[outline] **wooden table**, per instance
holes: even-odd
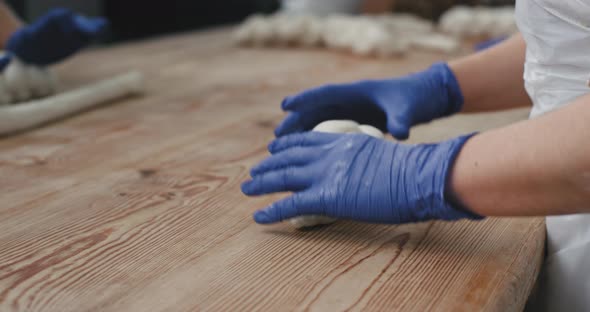
[[[248,168],[266,156],[265,145],[273,138],[272,130],[282,117],[278,104],[284,96],[315,85],[371,77],[384,77],[416,71],[442,56],[416,52],[404,59],[374,60],[327,52],[248,49],[233,48],[226,29],[143,42],[87,52],[58,68],[65,86],[72,87],[130,69],[141,69],[147,76],[147,92],[143,97],[126,100],[26,134],[0,140],[0,311],[205,311],[376,310],[509,311],[522,309],[540,267],[544,241],[543,219],[489,219],[483,222],[433,223],[399,226],[368,225],[346,222],[314,231],[297,231],[286,224],[264,227],[254,224],[250,214],[280,197],[245,198],[238,187],[247,177]],[[527,117],[523,110],[498,114],[458,117],[415,129],[412,141],[433,141],[470,131],[500,126]]]

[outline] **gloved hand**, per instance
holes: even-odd
[[[12,34],[6,43],[6,50],[27,64],[41,66],[47,66],[61,61],[81,50],[106,31],[109,22],[102,18],[89,18],[76,14],[69,10],[65,9],[54,9],[33,23],[18,30]],[[6,58],[0,64],[6,63]]]
[[[465,136],[437,144],[409,145],[395,143],[361,134],[333,134],[311,132],[287,136],[275,140],[268,148],[273,155],[251,170],[252,179],[242,184],[242,191],[247,195],[251,196],[290,191],[295,194],[255,213],[254,220],[261,224],[271,224],[303,215],[323,215],[334,218],[376,223],[397,224],[433,220],[455,220],[463,218],[480,219],[480,217],[454,205],[447,197],[446,183],[448,174],[457,155],[470,136]]]
[[[453,73],[446,63],[437,63],[425,71],[397,79],[364,81],[341,85],[329,85],[306,91],[298,95],[286,98],[282,104],[283,110],[291,112],[275,131],[277,137],[312,129],[316,125],[325,120],[348,119],[355,120],[360,123],[372,125],[383,130],[387,130],[398,139],[408,139],[410,129],[413,125],[428,122],[434,119],[453,114],[461,110],[463,103],[463,97],[458,83]]]

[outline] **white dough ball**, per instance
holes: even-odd
[[[262,21],[253,26],[253,37],[252,43],[258,46],[262,46],[274,43],[275,38],[275,34],[273,29],[268,21]]]
[[[56,92],[56,80],[52,73],[47,70],[47,69],[31,65],[26,65],[16,58],[14,56],[8,65],[0,75],[0,104],[16,104],[36,98],[44,97],[52,94]]]
[[[276,42],[282,44],[289,44],[300,43],[306,31],[307,25],[307,20],[301,16],[295,15],[277,15],[276,19],[274,20],[275,24],[276,37],[275,38]]]
[[[359,125],[357,122],[350,120],[329,120],[321,123],[316,126],[313,130],[314,131],[328,133],[356,133],[360,132]]]
[[[411,45],[416,48],[421,49],[440,52],[449,53],[455,52],[459,50],[461,46],[460,41],[453,37],[447,35],[432,33],[434,34],[427,34],[416,36],[411,39]]]
[[[235,35],[235,38],[245,43],[260,46],[268,45],[273,43],[275,38],[274,25],[274,20],[272,17],[268,17],[260,15],[254,15],[247,20],[242,27]]]
[[[322,44],[322,37],[324,25],[323,21],[317,17],[313,16],[305,16],[305,25],[306,25],[300,44],[307,47],[318,46]]]
[[[495,27],[491,29],[490,35],[496,37],[506,35],[510,35],[518,32],[518,28],[516,22],[514,9],[511,6],[506,8],[501,8],[497,9],[496,18],[496,22]]]
[[[406,39],[402,38],[395,38],[397,39],[389,38],[391,39],[381,41],[377,43],[376,48],[376,54],[381,57],[389,57],[397,55],[401,55],[405,53],[409,50],[410,46],[410,42]]]
[[[370,125],[360,125],[359,128],[361,132],[370,136],[381,139],[384,139],[385,137],[382,131]]]
[[[509,6],[498,8],[483,7],[483,6],[472,8],[465,6],[456,6],[443,14],[439,23],[439,29],[442,31],[457,37],[474,36],[491,36],[510,35],[517,32],[514,7]]]
[[[357,34],[355,34],[356,39],[351,40],[352,52],[361,55],[365,55],[376,54],[379,47],[389,44],[392,40],[392,39],[388,32],[379,25],[366,22],[364,23],[360,23],[357,27]]]
[[[29,82],[27,76],[27,72],[26,67],[24,64],[14,57],[13,57],[9,65],[4,69],[3,75],[5,79],[6,87],[7,91],[11,94],[13,102],[20,102],[25,101],[31,98],[32,94],[29,86]]]
[[[455,36],[462,37],[466,35],[469,31],[470,24],[473,24],[473,14],[472,9],[466,6],[455,6],[447,11],[442,15],[440,19],[439,26],[440,30],[447,33]]]
[[[33,97],[39,98],[40,97],[44,97],[53,94],[55,91],[55,80],[52,74],[46,69],[35,66],[26,66],[27,74],[27,78],[29,82],[29,87],[31,91]]]
[[[267,20],[265,16],[257,14],[249,17],[237,28],[233,35],[234,39],[237,43],[247,45],[252,44],[256,44],[261,43],[259,37],[260,30],[266,29]]]
[[[385,14],[374,18],[385,27],[388,31],[396,33],[409,34],[422,34],[431,33],[434,29],[433,23],[429,21],[410,14],[397,14]]]
[[[233,40],[237,43],[241,45],[247,45],[252,43],[252,27],[248,25],[242,25],[237,28],[233,33]]]
[[[235,29],[232,35],[234,41],[240,44],[251,44],[253,39],[253,27],[254,21],[261,17],[257,15],[254,15],[249,17],[241,24]]]
[[[345,49],[350,47],[350,33],[354,31],[354,20],[352,17],[340,15],[334,15],[326,18],[323,31],[322,36],[323,41],[328,47],[338,49]]]
[[[476,36],[487,35],[493,28],[497,26],[497,16],[494,11],[488,8],[484,7],[477,7],[473,9],[472,19],[473,19],[471,26],[467,28],[467,35]]]

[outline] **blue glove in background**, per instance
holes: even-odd
[[[447,64],[438,62],[425,71],[400,78],[385,80],[368,80],[349,84],[335,85],[329,85],[309,90],[298,95],[286,98],[282,104],[282,109],[291,112],[275,131],[277,137],[309,130],[325,120],[344,119],[354,120],[363,124],[369,124],[389,132],[398,139],[408,139],[410,129],[413,125],[428,122],[434,119],[450,115],[460,111],[464,101],[459,84]]]
[[[18,30],[9,38],[6,44],[6,50],[19,58],[24,62],[32,65],[47,66],[61,61],[74,54],[88,45],[94,40],[105,33],[108,27],[108,23],[106,19],[100,18],[89,18],[76,14],[69,10],[65,9],[54,9],[33,23]]]
[[[456,157],[464,144],[472,136],[464,136],[437,144],[408,145],[395,143],[361,134],[334,134],[309,132],[286,136],[276,140],[268,147],[272,155],[250,171],[253,179],[242,184],[242,190],[246,195],[255,196],[278,192],[295,192],[292,196],[277,202],[265,209],[255,213],[254,218],[257,223],[264,224],[274,223],[302,215],[322,215],[335,218],[377,223],[396,224],[434,220],[480,219],[481,217],[453,205],[446,197],[446,186],[447,178]]]

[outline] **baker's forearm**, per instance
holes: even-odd
[[[522,36],[518,34],[494,47],[458,60],[449,63],[458,80],[465,99],[463,112],[474,112],[499,110],[531,105],[531,101],[524,88],[523,76],[526,46]]]
[[[449,180],[451,193],[460,202],[474,212],[486,216],[537,216],[579,213],[590,213],[590,144],[586,144],[590,133],[590,96],[585,96],[564,108],[536,119],[521,122],[514,125],[480,134],[467,142],[457,159]]]
[[[2,1],[0,0],[0,49],[4,48],[6,42],[12,33],[22,26],[23,24],[21,20],[13,14],[12,10]]]

